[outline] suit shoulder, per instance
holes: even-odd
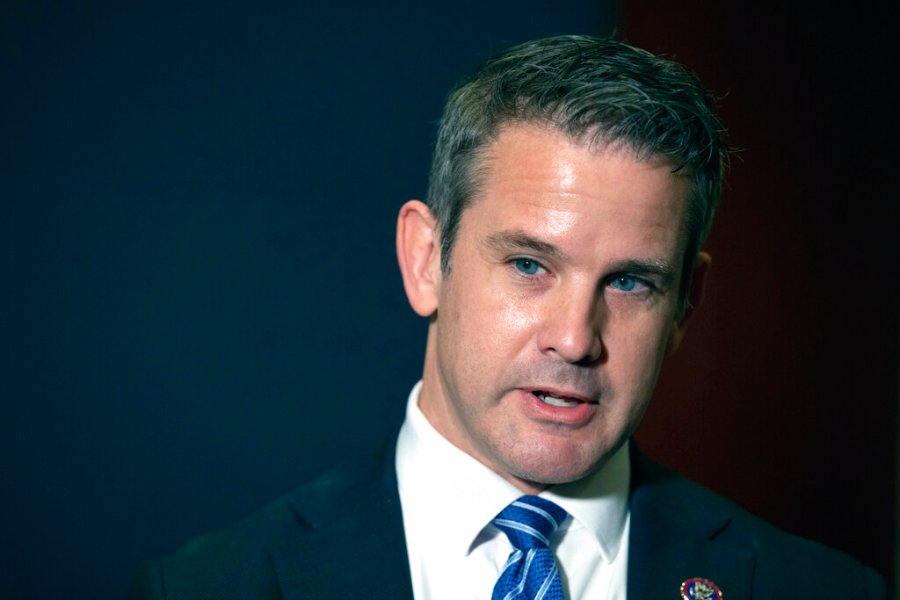
[[[374,454],[363,456],[341,464],[302,484],[287,494],[228,527],[193,537],[171,555],[149,563],[135,579],[130,598],[219,598],[223,597],[278,598],[275,556],[304,538],[320,523],[331,519],[352,508],[360,490],[378,476],[378,466],[383,460],[383,448]]]
[[[226,528],[202,534],[192,538],[170,555],[154,561],[145,566],[134,580],[129,599],[168,598],[172,599],[237,597],[256,598],[279,598],[274,570],[269,551],[286,535],[301,535],[306,527],[301,518],[291,510],[289,496],[285,496]]]
[[[247,598],[278,598],[273,569],[266,551],[286,528],[295,529],[304,527],[290,511],[286,498],[282,498],[229,527],[193,537],[172,554],[151,562],[142,568],[133,582],[129,596],[131,600],[158,598],[182,599],[193,598],[240,597],[230,595],[238,592]]]
[[[632,502],[641,504],[641,512],[660,522],[676,523],[674,535],[700,531],[713,543],[752,557],[754,564],[754,597],[769,598],[792,597],[839,598],[887,598],[885,580],[872,569],[843,552],[814,541],[786,532],[709,489],[680,475],[640,455],[635,463],[635,476],[640,483],[632,491]],[[794,595],[785,594],[789,589]]]

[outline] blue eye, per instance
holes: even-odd
[[[642,286],[642,281],[633,276],[621,275],[622,276],[617,276],[610,280],[609,285],[618,290],[625,292],[632,292],[637,288]]]
[[[536,275],[542,268],[538,262],[530,258],[518,258],[513,260],[513,263],[516,269],[521,273],[527,275]]]

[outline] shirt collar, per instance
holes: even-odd
[[[444,438],[431,424],[418,407],[421,380],[413,388],[408,399],[406,417],[399,435],[397,447],[397,476],[401,494],[410,500],[410,505],[426,511],[453,507],[454,519],[440,519],[438,514],[427,522],[437,529],[449,548],[457,547],[461,554],[468,554],[487,524],[506,506],[523,494],[516,487]],[[624,531],[627,514],[627,497],[630,480],[630,459],[626,443],[613,454],[601,468],[582,480],[552,487],[539,495],[558,504],[572,516],[571,526],[583,526],[595,535],[604,558],[608,563],[614,559]]]

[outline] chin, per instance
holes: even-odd
[[[577,481],[587,476],[594,471],[593,469],[575,470],[566,465],[565,467],[561,468],[557,466],[547,466],[546,468],[522,470],[518,473],[512,472],[516,479],[522,482],[525,486],[524,491],[535,493],[554,485],[570,483]]]
[[[519,456],[517,460],[511,461],[510,467],[507,471],[523,481],[543,487],[580,480],[600,468],[612,451],[593,453],[585,455],[582,448],[574,449],[545,448],[543,452],[526,456]]]

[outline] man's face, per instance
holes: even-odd
[[[430,326],[420,407],[428,419],[448,440],[527,492],[580,478],[597,468],[632,433],[649,402],[667,346],[678,334],[676,311],[683,254],[680,231],[686,208],[687,182],[662,161],[638,161],[628,150],[593,150],[571,141],[564,134],[533,125],[516,124],[505,127],[489,149],[484,185],[463,214],[453,250],[450,275],[435,275],[436,314]]]

